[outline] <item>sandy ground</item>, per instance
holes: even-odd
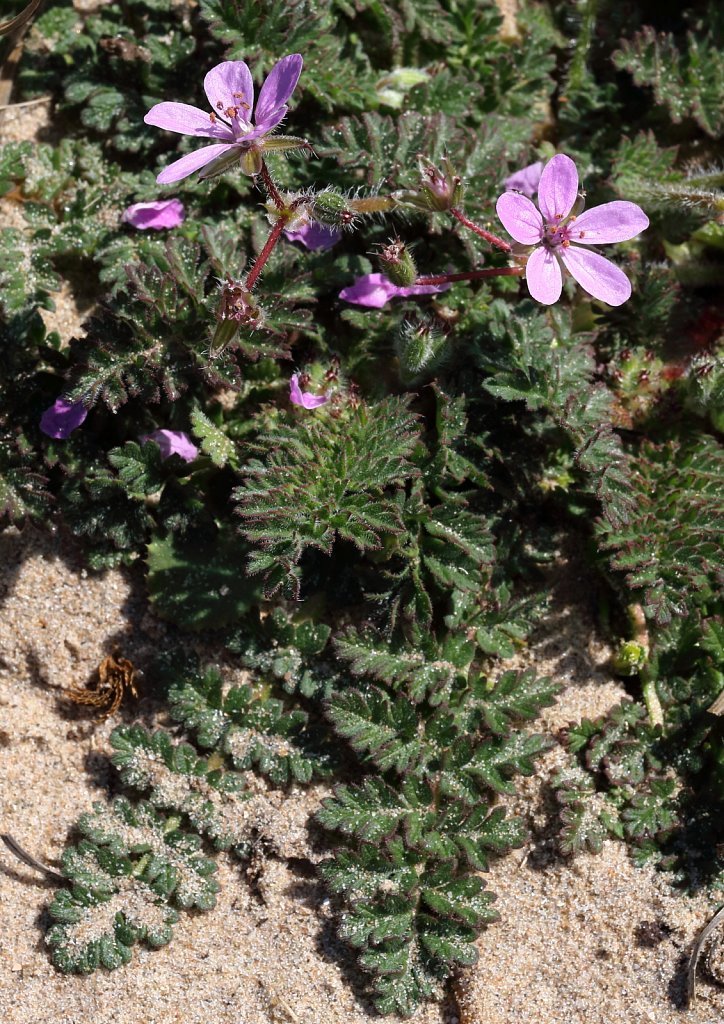
[[[205,915],[183,915],[171,946],[152,952],[138,948],[129,967],[85,977],[62,976],[53,969],[43,944],[43,911],[55,888],[0,848],[0,1018],[7,1024],[112,1024],[367,1024],[376,1017],[360,995],[360,976],[335,940],[330,907],[310,868],[321,852],[312,846],[304,822],[325,791],[319,788],[269,794],[274,851],[255,866],[252,878],[224,855],[220,859],[221,891],[216,909]],[[517,808],[531,823],[535,839],[529,850],[517,851],[495,867],[489,877],[502,919],[479,938],[480,964],[459,977],[453,1002],[443,1007],[427,1006],[414,1017],[416,1024],[648,1024],[714,1024],[724,1017],[724,989],[702,973],[696,1008],[683,1015],[680,1009],[683,958],[712,907],[706,899],[691,901],[672,894],[663,876],[632,867],[621,844],[607,843],[602,855],[563,860],[553,850],[547,782],[561,756],[559,747],[547,754],[536,776],[524,784]],[[13,530],[0,534],[0,828],[51,865],[56,864],[72,824],[94,801],[114,790],[114,770],[108,766],[108,733],[118,721],[164,722],[164,716],[147,679],[138,703],[129,701],[114,722],[94,723],[91,712],[67,704],[61,688],[88,680],[104,655],[116,645],[141,668],[169,634],[148,612],[134,573],[88,574],[67,539]],[[586,607],[574,607],[575,589],[558,604],[542,638],[525,658],[566,684],[561,700],[544,715],[549,728],[602,712],[620,699],[623,691],[606,670],[607,648],[594,639]]]

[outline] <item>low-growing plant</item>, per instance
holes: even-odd
[[[579,547],[628,697],[599,720],[573,723],[560,736],[570,755],[553,782],[560,805],[560,851],[567,856],[613,837],[678,873],[684,886],[723,889],[721,720],[709,710],[724,688],[721,432],[724,428],[721,295],[722,211],[720,13],[713,2],[657,13],[646,4],[574,3],[360,0],[201,0],[201,4],[124,0],[84,16],[67,0],[35,16],[18,65],[15,100],[52,95],[53,141],[13,141],[0,155],[0,197],[16,215],[0,249],[0,494],[2,524],[56,524],[82,540],[90,569],[142,565],[152,611],[182,632],[202,630],[247,673],[243,684],[174,650],[147,671],[178,726],[175,733],[119,725],[110,738],[125,794],[82,815],[62,861],[68,884],[52,900],[47,940],[59,970],[82,973],[127,964],[135,943],[166,944],[181,910],[214,906],[214,851],[245,859],[279,824],[267,807],[251,812],[250,771],[274,787],[325,785],[312,825],[328,845],[318,875],[333,897],[341,937],[365,970],[379,1011],[409,1015],[477,957],[476,935],[498,917],[483,877],[493,859],[526,842],[526,824],[505,806],[554,740],[534,723],[561,684],[513,665],[546,613],[551,566],[565,545]],[[46,327],[57,289],[81,287],[93,309],[70,338]]]

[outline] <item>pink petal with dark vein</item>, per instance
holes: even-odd
[[[285,104],[291,96],[297,84],[303,65],[303,60],[300,54],[292,54],[283,58],[273,67],[262,86],[258,99],[255,117],[255,122],[259,124],[272,119]]]
[[[233,148],[239,148],[226,144],[215,144],[186,155],[169,165],[158,175],[156,180],[160,184],[170,183],[183,179],[206,165],[225,152]]]
[[[631,296],[631,285],[626,275],[610,261],[596,253],[576,246],[570,246],[560,250],[561,259],[568,270],[581,287],[593,297],[613,306],[619,306]]]
[[[544,226],[541,214],[530,199],[516,192],[506,192],[497,199],[496,208],[498,216],[506,230],[517,242],[527,245],[537,244],[542,238]]]
[[[630,240],[649,226],[649,219],[640,207],[633,203],[624,201],[613,201],[585,211],[568,226],[569,236],[572,241],[585,245],[612,243]]]
[[[229,107],[240,107],[241,118],[250,122],[254,98],[254,89],[252,77],[248,67],[244,61],[228,61],[218,64],[208,72],[204,79],[204,88],[212,110],[222,116]]]
[[[559,299],[562,289],[562,274],[558,261],[552,252],[541,246],[533,251],[528,260],[526,270],[526,280],[530,294],[537,301],[547,305],[553,304]]]
[[[218,122],[214,123],[210,120],[209,113],[187,104],[172,102],[162,102],[151,108],[144,118],[145,123],[153,126],[183,134],[195,136],[204,136],[212,138],[233,139],[233,134],[230,128]]]
[[[559,154],[552,158],[544,168],[538,187],[538,203],[545,220],[549,223],[553,223],[567,216],[571,210],[577,197],[578,191],[578,175],[575,163],[567,155]]]

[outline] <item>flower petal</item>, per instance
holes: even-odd
[[[324,225],[317,222],[309,222],[290,230],[285,228],[284,235],[290,242],[299,242],[311,251],[325,250],[330,248],[342,239],[342,230],[336,227]]]
[[[497,199],[496,208],[498,216],[506,230],[517,242],[527,245],[537,244],[541,240],[544,229],[543,220],[538,210],[530,199],[515,192],[506,192]]]
[[[314,395],[308,392],[303,392],[299,385],[299,374],[294,374],[290,380],[290,402],[308,409],[312,409],[317,408],[325,404],[330,400],[328,394],[320,395]]]
[[[547,305],[553,304],[559,299],[562,289],[562,275],[559,263],[554,254],[542,246],[538,246],[531,254],[527,262],[526,279],[530,294],[535,300]]]
[[[256,108],[255,121],[257,125],[270,119],[279,109],[283,107],[291,96],[297,84],[303,65],[303,59],[300,54],[292,54],[283,58],[272,68],[261,89]]]
[[[162,459],[164,460],[175,454],[188,463],[192,461],[198,456],[199,451],[185,432],[162,429],[157,429],[150,434],[141,436],[139,440],[143,444],[149,441],[156,443],[160,449]]]
[[[153,126],[187,135],[226,139],[233,140],[233,134],[226,125],[211,122],[209,114],[188,104],[172,102],[162,102],[151,108],[144,118],[145,123]]]
[[[373,273],[357,278],[353,284],[345,288],[339,293],[339,297],[348,302],[372,308],[382,308],[390,298],[399,293],[399,289],[381,273]]]
[[[558,154],[549,161],[542,173],[538,187],[538,200],[541,212],[548,223],[553,223],[567,216],[575,203],[578,192],[578,175],[575,163],[567,156],[563,154]]]
[[[227,151],[238,147],[227,144],[217,144],[208,146],[182,157],[165,168],[157,177],[156,181],[160,184],[171,183],[182,179],[208,164]]]
[[[273,130],[285,117],[289,109],[286,104],[271,113],[263,120],[257,120],[254,131],[256,136],[264,135]],[[249,136],[245,136],[247,139]]]
[[[250,121],[254,98],[254,87],[250,70],[244,61],[229,61],[218,64],[208,72],[204,79],[204,89],[212,110],[223,117],[227,109],[235,106],[241,108],[241,116],[243,120]]]
[[[609,260],[594,252],[575,246],[560,249],[561,259],[568,270],[581,287],[593,297],[613,306],[619,306],[631,296],[631,283],[625,274]]]
[[[120,220],[140,230],[173,228],[179,226],[183,221],[185,216],[184,205],[177,199],[145,202],[133,204],[124,210]]]
[[[613,201],[585,211],[567,226],[570,240],[585,245],[620,242],[633,238],[648,227],[649,219],[640,207],[634,203],[622,201]]]
[[[507,190],[515,190],[530,198],[534,195],[538,188],[543,168],[543,161],[537,161],[515,172],[504,180],[504,185]]]
[[[64,440],[85,421],[89,410],[81,403],[73,403],[61,397],[56,400],[54,404],[43,412],[40,422],[40,430],[49,437]]]
[[[451,284],[446,282],[439,284],[415,284],[408,286],[397,287],[396,294],[401,297],[405,297],[436,294],[450,289]]]

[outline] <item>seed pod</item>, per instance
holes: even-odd
[[[396,285],[403,287],[408,287],[414,283],[418,275],[417,269],[413,259],[405,245],[400,239],[393,239],[383,247],[379,255],[379,260],[384,274]]]

